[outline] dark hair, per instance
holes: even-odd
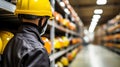
[[[33,20],[40,18],[40,16],[31,15],[25,14],[19,14],[18,17],[19,19],[23,19],[24,17],[24,19]]]
[[[24,18],[24,19],[33,20],[40,18],[44,18],[42,17],[44,16],[37,16],[33,15],[25,14],[20,14],[18,15],[18,19],[20,19],[20,20]],[[45,16],[44,17],[48,18],[51,18],[49,16]]]

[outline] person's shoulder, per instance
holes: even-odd
[[[27,43],[24,45],[26,45],[34,49],[39,49],[37,48],[41,49],[45,49],[44,48],[43,44],[38,41],[37,38],[36,38],[33,36],[28,34],[18,33],[17,35],[16,33],[15,39],[18,40],[23,40],[21,41]]]
[[[15,34],[13,38],[11,39],[10,44],[15,44],[23,46],[21,45],[27,45],[28,44],[27,41],[23,35],[24,34]]]
[[[21,33],[16,33],[14,36],[14,38],[18,39],[23,37],[23,34]]]
[[[13,39],[18,40],[26,41],[25,40],[27,39],[27,35],[26,37],[25,33],[19,33],[15,34],[15,35]]]

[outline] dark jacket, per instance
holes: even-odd
[[[1,67],[50,67],[50,62],[49,57],[47,53],[47,52],[43,46],[43,43],[41,39],[40,40],[40,35],[39,33],[36,25],[28,23],[26,23],[22,25],[23,26],[19,28],[21,28],[19,33],[16,34],[10,41],[7,45],[4,52],[3,57],[3,66]]]

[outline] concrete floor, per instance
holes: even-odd
[[[75,59],[71,64],[69,67],[120,67],[120,55],[118,55],[115,53],[108,50],[103,47],[99,46],[97,46],[90,44],[92,45],[90,45],[86,47],[78,53],[77,57]]]

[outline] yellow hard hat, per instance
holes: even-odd
[[[2,41],[0,37],[0,53],[1,55],[2,47]]]
[[[2,49],[0,54],[3,54],[4,49],[9,41],[14,35],[10,32],[6,31],[0,31],[0,35],[2,42]]]
[[[48,38],[44,37],[42,37],[43,43],[44,41],[44,46],[46,49],[49,55],[50,53],[51,55],[51,50],[52,46],[50,40]]]
[[[26,14],[40,16],[50,16],[50,19],[54,18],[52,16],[52,11],[51,6],[49,0],[18,0],[17,3],[15,13],[16,15],[21,14]]]
[[[60,61],[61,61],[64,66],[68,67],[69,63],[68,58],[66,57],[62,57]]]

